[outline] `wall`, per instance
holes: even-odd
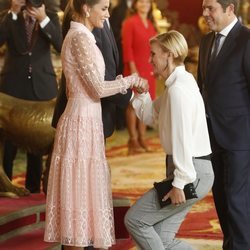
[[[179,22],[182,23],[190,24],[198,26],[197,25],[198,17],[202,15],[202,0],[168,0],[168,8],[167,6],[168,11],[177,11],[179,14]]]

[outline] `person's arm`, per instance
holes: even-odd
[[[58,52],[62,51],[61,50],[63,38],[62,40],[62,33],[58,15],[55,13],[47,11],[46,13],[45,9],[45,5],[43,4],[42,6],[38,8],[32,7],[27,8],[27,13],[28,11],[29,15],[34,17],[38,21],[41,28],[41,29],[49,40],[50,42],[57,51]]]
[[[0,46],[1,46],[7,41],[9,33],[11,22],[15,22],[18,18],[18,16],[22,9],[25,5],[25,0],[11,0],[10,7],[10,9],[9,10],[5,10],[0,13]]]
[[[246,80],[247,78],[248,88],[250,92],[250,69],[249,71],[250,66],[250,62],[249,58],[250,52],[250,39],[248,39],[248,41],[246,45],[246,51],[244,55],[243,65],[243,69],[245,74]]]
[[[200,43],[199,49],[198,60],[197,75],[197,83],[201,93],[203,94],[203,87],[202,78],[201,65],[202,61],[201,54],[201,50],[205,48],[203,48],[204,41],[203,43],[204,38],[205,37],[203,37]]]
[[[55,13],[49,13],[48,11],[48,16],[50,20],[46,26],[42,28],[43,31],[46,35],[50,41],[50,42],[57,52],[61,53],[61,49],[63,40],[61,26],[58,15]]]
[[[171,128],[171,134],[172,148],[172,152],[174,164],[175,165],[173,186],[182,190],[186,184],[193,182],[196,178],[196,172],[193,165],[192,145],[193,111],[190,102],[190,98],[180,87],[174,86],[169,89],[169,93]]]
[[[66,89],[66,80],[64,74],[62,73],[59,90],[57,95],[56,102],[54,110],[52,120],[52,124],[51,122],[52,127],[56,128],[58,123],[59,119],[64,111],[66,107],[67,102]]]
[[[126,93],[128,88],[134,86],[132,85],[137,84],[142,80],[136,75],[134,75],[123,78],[121,77],[113,81],[104,81],[103,76],[102,77],[97,69],[96,60],[99,60],[95,56],[93,52],[94,48],[93,46],[93,42],[88,39],[85,34],[79,32],[75,36],[71,45],[72,47],[71,49],[77,66],[79,75],[86,84],[90,92],[96,95],[96,97],[100,98],[104,97],[118,93]]]
[[[8,30],[9,24],[9,22],[13,21],[12,18],[12,14],[7,11],[2,11],[0,14],[0,46],[1,46],[7,41],[9,33],[9,28]]]
[[[104,58],[105,64],[105,79],[111,80],[115,78],[117,74],[117,69],[116,71],[117,66],[114,55],[113,54],[115,50],[117,49],[112,46],[115,46],[108,36],[113,36],[112,31],[109,35],[108,32],[109,32],[105,26],[103,29],[95,28],[92,32],[94,35],[96,40],[96,44],[101,51]],[[103,98],[102,99],[102,103],[106,103],[108,102],[113,104],[121,108],[125,108],[128,104],[132,94],[132,90],[131,89],[127,89],[127,93],[123,95],[124,94],[117,94]]]
[[[147,125],[152,126],[154,125],[154,112],[153,103],[149,93],[145,93],[145,94],[136,95],[131,101],[133,107],[135,111],[136,115],[143,123]]]
[[[185,195],[183,190],[185,185],[192,182],[196,179],[196,172],[193,165],[192,146],[192,123],[193,115],[192,108],[190,105],[190,96],[187,97],[187,93],[183,93],[183,90],[176,86],[169,89],[168,94],[170,109],[171,131],[171,135],[172,147],[172,152],[173,160],[175,168],[174,173],[174,179],[172,183],[173,187],[164,197],[162,201],[166,201],[169,197],[171,199],[171,203],[175,205],[180,205],[186,201]]]

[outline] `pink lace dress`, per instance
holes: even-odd
[[[105,148],[101,110],[100,98],[118,93],[125,93],[127,88],[130,86],[129,78],[120,78],[114,81],[104,81],[104,77],[105,67],[102,55],[95,43],[95,39],[93,35],[84,25],[75,22],[71,22],[71,27],[64,41],[62,52],[62,65],[66,78],[68,102],[65,111],[59,121],[56,132],[49,177],[46,207],[45,241],[52,242],[60,242],[64,245],[69,245],[82,247],[91,245],[97,248],[107,248],[115,243],[113,213],[111,186],[110,174],[105,155]]]

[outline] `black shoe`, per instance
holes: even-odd
[[[93,246],[87,246],[89,247],[84,247],[84,250],[93,250],[94,249]],[[62,244],[61,246],[61,250],[65,249],[64,248]]]

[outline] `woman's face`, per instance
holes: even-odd
[[[151,8],[151,0],[138,0],[136,3],[135,7],[138,13],[145,14],[147,15],[149,12]]]
[[[89,12],[90,16],[89,16],[88,20],[90,24],[93,28],[103,28],[104,21],[108,18],[110,17],[109,12],[109,0],[100,0],[98,4],[96,4],[92,7],[90,8]]]
[[[165,73],[168,68],[168,58],[169,52],[164,52],[157,42],[155,42],[151,44],[150,45],[151,50],[149,62],[151,63],[153,67],[153,71],[155,76],[160,76],[165,77]]]

